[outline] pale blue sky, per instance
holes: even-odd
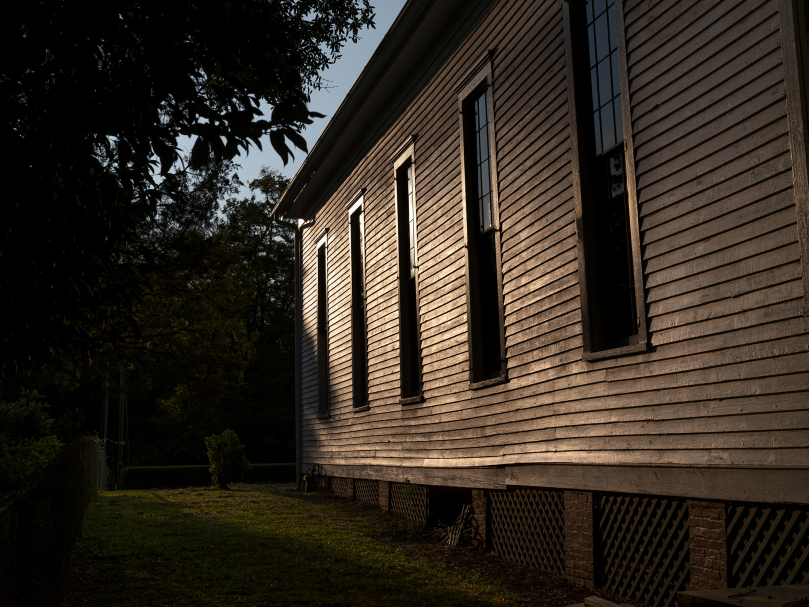
[[[311,98],[310,109],[324,114],[325,118],[317,119],[302,133],[310,150],[348,92],[404,5],[406,0],[371,0],[376,12],[375,22],[376,28],[363,30],[358,43],[354,44],[350,42],[344,47],[341,58],[323,74],[329,88],[314,93]],[[306,155],[301,151],[295,149],[295,160],[288,162],[286,167],[270,145],[269,137],[265,136],[262,140],[263,151],[252,145],[248,155],[243,154],[234,160],[242,166],[238,173],[242,181],[246,183],[257,177],[262,165],[279,170],[290,178],[294,176]],[[245,187],[241,194],[245,196],[249,195],[249,190]],[[272,111],[262,107],[262,111],[267,115]]]

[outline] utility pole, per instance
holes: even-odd
[[[118,490],[121,470],[123,466],[124,430],[124,426],[126,411],[125,378],[124,366],[120,363],[119,368],[119,404],[118,427],[118,447],[116,467],[116,484],[115,489]]]
[[[107,460],[108,419],[109,415],[109,359],[107,359],[106,364],[105,378],[102,386],[104,393],[103,418],[103,450],[105,465]]]
[[[124,432],[125,442],[124,444],[125,452],[124,464],[127,468],[130,464],[130,453],[131,455],[129,440],[129,426],[128,403],[128,392],[124,389],[124,400],[125,422],[125,434]]]

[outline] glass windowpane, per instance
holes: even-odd
[[[595,49],[594,26],[590,25],[588,28],[589,43],[590,63],[590,67],[592,67],[596,64]]]
[[[612,86],[613,96],[617,96],[621,94],[620,85],[620,76],[618,59],[619,57],[617,52],[613,52],[611,57],[612,79]]]
[[[598,83],[600,104],[602,107],[612,100],[612,88],[610,64],[609,57],[598,64]]]
[[[613,104],[610,102],[600,110],[603,149],[608,149],[615,145],[615,134],[614,125]]]
[[[491,193],[492,187],[491,183],[490,138],[488,119],[488,96],[487,91],[483,91],[474,101],[473,105],[476,110],[476,117],[475,124],[476,132],[472,134],[475,148],[474,155],[475,160],[474,169],[476,173],[475,178],[477,187],[476,192],[470,194],[477,204],[478,224],[477,229],[482,232],[492,226],[492,200]]]
[[[483,177],[480,165],[478,165],[477,170],[477,196],[479,201],[483,193]]]
[[[601,142],[601,130],[599,116],[599,111],[594,111],[594,123],[595,141],[596,155],[600,155],[603,149]]]
[[[481,196],[486,196],[491,192],[490,175],[491,174],[489,160],[487,159],[481,165],[480,171],[482,175],[482,185],[480,193]]]
[[[609,8],[608,14],[609,16],[609,24],[610,46],[610,50],[617,50],[617,27],[615,13],[615,9],[614,5]]]
[[[599,62],[605,58],[609,52],[609,27],[606,12],[596,19],[595,24],[596,50],[596,57]]]
[[[488,194],[481,199],[482,215],[482,222],[481,231],[488,229],[492,224],[492,213],[491,196]]]
[[[615,127],[616,135],[616,143],[624,140],[623,130],[621,97],[619,96],[615,99],[614,104]]]
[[[598,87],[597,70],[595,66],[590,69],[591,81],[591,90],[593,102],[593,110],[595,111],[599,108],[598,95]]]
[[[490,158],[490,146],[489,133],[488,122],[484,127],[483,132],[481,158]]]
[[[360,256],[363,261],[365,257],[364,229],[364,213],[360,211],[358,219],[359,224],[360,250]],[[364,284],[363,289],[364,291]]]
[[[595,15],[596,17],[606,9],[606,4],[605,0],[594,0],[594,9]]]
[[[593,19],[593,3],[592,5],[593,0],[586,0],[586,17],[587,23],[590,23]]]
[[[408,195],[408,204],[409,224],[408,228],[410,243],[409,241],[410,273],[411,278],[415,276],[416,252],[415,227],[415,204],[413,193],[412,165],[409,165],[407,171]]]
[[[608,160],[609,178],[610,196],[613,198],[620,196],[624,193],[624,178],[623,153],[614,153]],[[625,212],[618,213],[623,223],[625,220]]]

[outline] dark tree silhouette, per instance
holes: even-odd
[[[318,115],[307,108],[308,93],[320,84],[320,71],[335,59],[346,39],[355,39],[362,27],[373,26],[373,11],[366,0],[177,0],[173,2],[37,0],[20,4],[1,21],[3,58],[0,80],[5,112],[1,129],[6,161],[2,166],[5,188],[0,241],[0,271],[3,304],[0,315],[0,360],[4,374],[25,366],[42,353],[62,351],[91,355],[100,343],[114,343],[140,330],[131,308],[146,288],[148,271],[156,253],[141,242],[142,224],[158,213],[158,205],[167,195],[183,205],[182,188],[171,189],[171,178],[178,165],[180,136],[196,136],[190,162],[196,168],[212,158],[229,160],[268,133],[273,147],[286,163],[292,147],[307,149],[300,131]],[[273,107],[271,117],[262,116],[258,108],[262,101]]]

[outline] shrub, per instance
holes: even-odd
[[[0,401],[0,501],[24,487],[26,482],[46,468],[64,446],[51,432],[52,420],[46,411],[47,407],[43,397],[35,391],[23,393],[17,401],[10,403]]]
[[[170,489],[192,487],[205,487],[211,485],[211,474],[209,465],[187,465],[185,466],[130,466],[122,469],[119,484],[120,489],[125,490],[152,489]],[[279,463],[277,464],[251,464],[242,480],[247,483],[280,483],[295,482],[295,463]]]
[[[222,434],[204,438],[207,449],[207,455],[211,464],[210,468],[213,484],[225,489],[231,483],[240,481],[249,467],[249,462],[244,453],[244,449],[234,431],[227,429]]]

